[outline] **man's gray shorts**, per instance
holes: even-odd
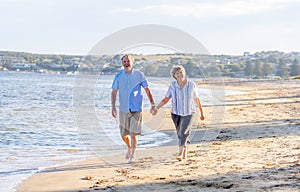
[[[121,137],[122,136],[134,134],[141,134],[142,115],[142,111],[138,111],[140,112],[119,112],[119,120],[120,124],[119,125]]]

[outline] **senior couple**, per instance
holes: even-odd
[[[191,130],[191,121],[193,114],[193,106],[195,102],[200,112],[200,119],[204,121],[204,117],[202,108],[195,84],[192,80],[187,80],[185,70],[182,66],[174,66],[170,73],[175,80],[176,81],[171,82],[165,96],[156,107],[151,91],[149,88],[149,84],[143,73],[133,69],[134,58],[130,55],[126,53],[121,59],[124,70],[123,70],[116,75],[112,84],[111,102],[112,106],[112,115],[115,119],[117,116],[116,101],[117,94],[119,91],[119,126],[122,139],[127,146],[128,150],[125,156],[129,163],[135,162],[135,153],[138,142],[138,137],[141,133],[142,115],[142,100],[143,100],[141,87],[144,89],[151,104],[151,109],[150,111],[152,115],[156,115],[158,110],[166,104],[171,98],[172,105],[171,116],[177,132],[179,149],[178,150],[177,160],[180,161],[187,158],[187,143]]]

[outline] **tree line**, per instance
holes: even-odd
[[[154,76],[170,76],[170,71],[173,65],[183,65],[187,71],[187,75],[191,77],[200,77],[204,76],[211,77],[218,77],[222,76],[227,77],[267,78],[272,77],[284,78],[300,76],[300,65],[297,58],[300,58],[300,53],[291,54],[275,51],[268,52],[258,52],[250,56],[211,55],[172,54],[162,55],[143,56],[135,55],[135,65],[147,75]],[[73,71],[77,70],[84,71],[93,71],[110,74],[113,74],[121,70],[120,55],[106,56],[108,55],[98,56],[93,56],[89,55],[85,56],[57,55],[35,54],[19,52],[10,52],[0,51],[0,70],[4,68],[11,70],[16,70],[12,66],[16,60],[20,63],[32,63],[30,70],[35,69],[44,69],[56,71]]]

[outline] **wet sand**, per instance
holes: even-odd
[[[163,146],[145,150],[138,150],[136,155],[137,159],[135,163],[129,164],[122,154],[101,158],[90,159],[68,165],[50,169],[34,175],[18,186],[17,192],[39,192],[120,191],[230,191],[299,191],[300,185],[300,81],[257,81],[253,82],[244,80],[225,80],[225,88],[229,90],[239,90],[245,93],[226,97],[226,104],[223,123],[213,124],[213,109],[209,105],[203,108],[207,120],[195,123],[191,143],[188,147],[188,159],[180,162],[176,160],[177,146],[176,137],[172,123],[166,112],[166,121],[157,129],[173,136],[173,140]],[[199,136],[212,129],[217,129],[218,137],[212,140],[203,140],[203,137]]]

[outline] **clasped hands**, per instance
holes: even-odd
[[[152,115],[156,115],[158,111],[158,109],[154,106],[152,106],[150,110],[150,112]]]

